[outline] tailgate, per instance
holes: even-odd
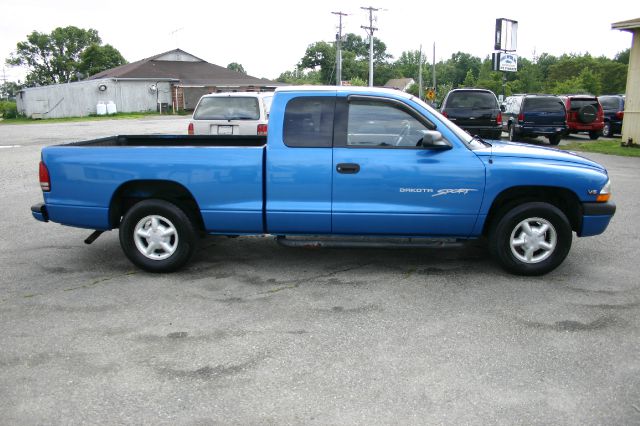
[[[258,125],[262,122],[251,120],[252,121],[240,120],[194,120],[194,135],[257,135]]]
[[[448,108],[447,110],[448,118],[459,126],[492,126],[496,125],[497,112],[495,108]]]

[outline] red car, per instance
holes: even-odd
[[[588,132],[590,139],[595,140],[602,135],[604,124],[604,114],[603,109],[597,97],[590,95],[568,95],[562,97],[566,108],[566,120],[568,128],[568,133]]]

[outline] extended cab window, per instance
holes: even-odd
[[[420,145],[424,132],[428,130],[427,127],[407,112],[389,103],[373,101],[358,101],[349,102],[349,107],[347,131],[347,146],[362,147],[415,147]]]
[[[300,97],[295,98],[288,102],[285,109],[283,137],[285,145],[292,147],[331,147],[333,142],[333,126],[335,103],[335,97]]]

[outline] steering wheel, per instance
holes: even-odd
[[[403,120],[402,125],[403,123],[403,128],[399,134],[395,142],[395,146],[400,146],[403,139],[410,133],[411,129],[411,125],[409,121],[407,120]]]

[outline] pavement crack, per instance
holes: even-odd
[[[83,284],[79,286],[66,288],[62,291],[71,291],[81,289],[85,289],[92,288],[102,283],[110,281],[117,278],[133,275],[137,273],[137,271],[129,271],[125,273],[109,277],[105,277],[93,280],[93,281],[87,284]]]

